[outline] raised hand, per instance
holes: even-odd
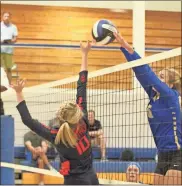
[[[121,46],[122,47],[128,50],[128,52],[132,54],[134,52],[133,48],[129,45],[127,41],[125,40],[124,39],[120,33],[118,32],[119,33],[114,32],[113,35],[114,33],[115,38],[117,41]]]
[[[21,93],[25,85],[26,81],[25,79],[20,79],[22,80],[17,80],[17,84],[15,85],[10,85],[10,87],[14,89],[16,93]]]
[[[121,46],[125,45],[125,40],[124,39],[118,31],[118,33],[114,32],[113,31],[113,36],[114,34],[115,38],[119,44],[123,45]]]
[[[83,42],[80,42],[80,47],[83,54],[88,54],[88,53],[90,50],[93,44],[93,42],[87,41],[86,45],[83,44]]]

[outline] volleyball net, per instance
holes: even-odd
[[[147,118],[147,111],[146,109],[149,101],[148,97],[134,75],[132,68],[135,67],[147,64],[151,66],[154,72],[157,74],[164,68],[172,68],[178,71],[182,76],[181,57],[181,48],[177,48],[172,50],[150,56],[128,63],[124,63],[110,67],[95,71],[89,72],[87,87],[87,110],[95,110],[95,118],[101,122],[105,141],[107,161],[100,161],[101,154],[99,145],[93,146],[93,154],[94,160],[93,165],[99,177],[103,183],[122,183],[122,181],[127,181],[126,169],[129,162],[133,161],[140,164],[141,170],[140,181],[147,184],[152,183],[153,178],[152,174],[154,173],[157,161],[156,160],[157,152],[153,136],[150,129]],[[25,98],[32,117],[37,119],[47,125],[52,125],[51,121],[55,118],[55,114],[61,103],[70,100],[75,101],[78,76],[74,76],[60,80],[29,87],[24,89]],[[61,176],[46,170],[39,170],[36,168],[26,168],[25,159],[27,162],[24,150],[19,149],[24,146],[23,138],[25,133],[30,130],[24,126],[16,109],[16,98],[15,93],[11,90],[9,90],[2,94],[6,114],[13,116],[15,125],[15,148],[18,149],[16,153],[14,169],[21,169],[25,171],[35,172],[47,175]],[[48,156],[51,157],[51,163],[58,171],[60,168],[60,163],[57,157],[56,151],[50,151]],[[133,156],[129,158],[129,154],[125,155],[127,150]],[[36,66],[33,68],[42,68]],[[27,165],[30,167],[33,165],[29,164]],[[88,65],[90,65],[89,60],[88,58]],[[5,167],[10,165],[4,164]],[[100,61],[100,63],[104,63],[104,61]],[[26,74],[22,78],[26,78]],[[49,148],[53,148],[51,144]]]

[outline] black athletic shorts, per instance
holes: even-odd
[[[91,168],[90,170],[85,173],[77,175],[73,175],[65,176],[64,179],[64,185],[99,185],[99,182],[96,174],[94,170]]]
[[[166,172],[169,170],[175,170],[182,171],[182,150],[178,150],[176,151],[164,152],[160,152],[158,155],[158,162],[155,172],[157,174],[166,175]]]

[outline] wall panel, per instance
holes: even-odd
[[[79,8],[61,7],[15,5],[1,4],[1,12],[8,11],[12,12],[12,20],[17,25],[19,32],[18,43],[31,43],[54,44],[78,44],[80,40],[88,40],[92,39],[91,33],[91,29],[94,23],[99,19],[110,19],[116,25],[118,29],[130,44],[132,44],[132,11],[130,10],[120,13],[112,12],[107,9]],[[43,82],[56,80],[74,75],[76,75],[81,61],[81,55],[79,50],[71,49],[50,49],[16,48],[14,56],[14,61],[18,64],[20,77],[26,77],[29,81],[29,85],[32,85]],[[181,46],[181,12],[176,12],[146,11],[146,47],[169,48],[173,48]],[[119,64],[125,62],[124,56],[118,51],[92,51],[89,55],[89,70],[92,71]],[[45,73],[53,73],[50,77]],[[116,41],[111,45],[117,46]],[[131,79],[128,83],[132,83]],[[151,55],[151,53],[145,55]]]

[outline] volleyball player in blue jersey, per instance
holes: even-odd
[[[173,69],[164,69],[160,71],[158,76],[154,73],[148,64],[132,68],[138,80],[148,95],[150,101],[148,105],[148,119],[150,126],[154,139],[156,145],[158,150],[158,163],[155,172],[154,180],[154,184],[162,184],[166,185],[171,184],[182,184],[182,126],[180,116],[180,105],[179,100],[181,92],[181,78],[178,72]],[[125,56],[128,61],[136,60],[142,58],[134,50],[124,39],[119,33],[114,33],[116,39],[121,46],[121,50]]]
[[[52,129],[44,125],[38,121],[33,119],[32,118],[29,112],[24,99],[23,96],[22,90],[25,84],[24,80],[19,81],[17,85],[12,85],[12,87],[16,92],[18,103],[17,108],[21,116],[23,123],[33,131],[45,139],[53,144],[56,148],[59,154],[61,162],[61,168],[60,172],[64,177],[64,185],[99,185],[98,179],[95,172],[92,167],[92,151],[90,143],[90,139],[88,131],[89,123],[87,119],[87,105],[86,98],[87,70],[87,56],[89,51],[91,47],[91,43],[89,41],[86,46],[81,45],[82,57],[82,61],[81,70],[79,74],[79,79],[77,83],[77,92],[76,103],[72,102],[69,102],[61,105],[58,111],[56,116],[60,123],[60,127]]]

